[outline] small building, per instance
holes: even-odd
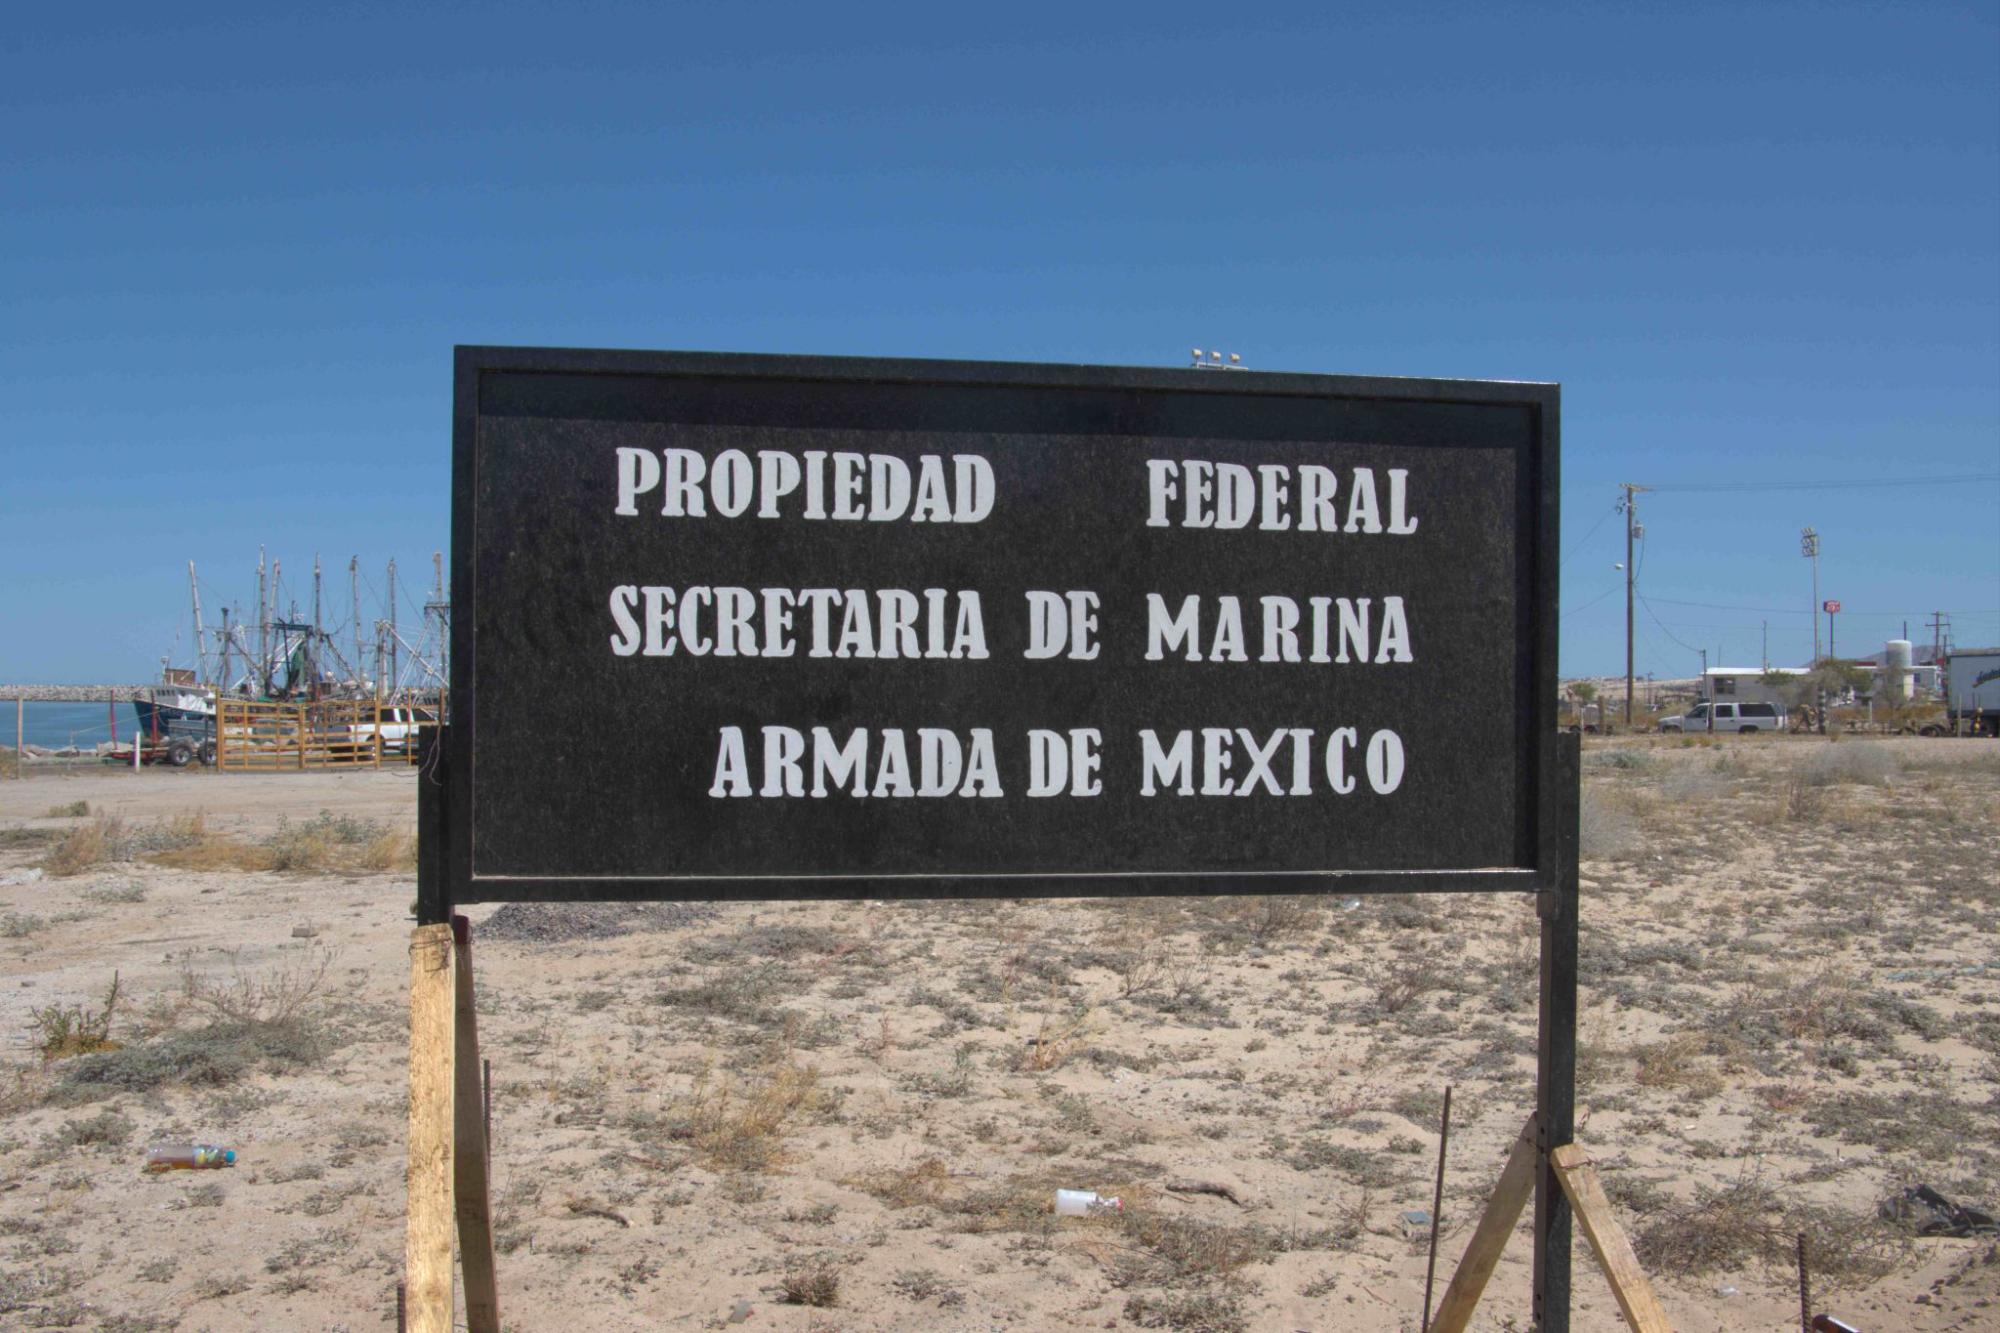
[[[1806,668],[1764,667],[1711,667],[1704,672],[1702,698],[1728,701],[1770,703],[1790,707],[1790,702],[1782,688],[1774,688],[1770,678],[1783,677],[1801,677],[1809,674]]]

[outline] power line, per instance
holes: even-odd
[[[1968,473],[1920,477],[1898,477],[1828,480],[1804,482],[1764,482],[1722,483],[1702,485],[1670,485],[1653,488],[1660,493],[1716,493],[1825,490],[1953,485],[2000,481],[2000,473]]]
[[[1597,596],[1584,603],[1561,613],[1560,619],[1566,619],[1597,604],[1619,590],[1619,585],[1614,585]]]
[[[1800,612],[1797,608],[1765,607],[1740,604],[1720,604],[1660,597],[1652,599],[1662,604],[1700,608],[1751,612],[1763,614],[1816,614],[1813,612]],[[1843,608],[1841,614],[1892,617],[1933,614],[1933,610],[1851,610]],[[1945,615],[1963,615],[1973,617],[2000,614],[1992,611],[1946,611]]]
[[[1580,553],[1583,547],[1609,519],[1617,515],[1621,511],[1615,506],[1601,517],[1582,538],[1572,545],[1569,554],[1565,555],[1559,564],[1559,568],[1566,567],[1570,560]]]
[[[1686,651],[1696,654],[1701,654],[1703,650],[1686,644],[1671,632],[1665,622],[1661,621],[1652,608],[1650,600],[1641,595],[1637,599],[1646,609],[1648,614],[1667,636],[1672,641]]]

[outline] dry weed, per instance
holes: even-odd
[[[691,1146],[697,1159],[713,1170],[764,1171],[782,1161],[782,1139],[788,1123],[798,1118],[822,1118],[837,1105],[838,1096],[820,1086],[817,1067],[799,1064],[788,1056],[771,1062],[747,1080],[716,1079],[704,1068],[691,1091],[667,1111],[668,1137]]]
[[[816,1257],[786,1269],[779,1286],[781,1303],[817,1308],[829,1308],[838,1304],[841,1273],[836,1263],[826,1257]]]
[[[36,1048],[44,1062],[103,1051],[118,1050],[121,1044],[110,1038],[110,1031],[120,999],[120,975],[115,971],[100,1008],[88,1011],[79,1005],[51,1005],[30,1010],[30,1025]]]
[[[72,830],[43,860],[42,866],[49,875],[56,877],[68,877],[80,874],[114,858],[115,851],[124,838],[123,822],[115,817],[99,815],[92,822]]]

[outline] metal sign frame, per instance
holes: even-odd
[[[457,350],[454,404],[451,703],[454,714],[446,743],[455,780],[446,807],[452,837],[442,864],[447,885],[435,919],[447,919],[451,904],[487,901],[663,900],[679,901],[1164,895],[1212,893],[1535,892],[1554,886],[1559,873],[1548,821],[1554,809],[1559,492],[1559,387],[1551,384],[1255,373],[1216,376],[1195,371],[1002,363],[464,347]],[[939,388],[1018,396],[1024,392],[1074,394],[1101,418],[1112,401],[1126,419],[1093,424],[1099,434],[1133,434],[1140,422],[1176,413],[1226,437],[1229,405],[1251,400],[1279,412],[1310,413],[1322,402],[1495,406],[1523,411],[1530,423],[1528,458],[1519,478],[1516,611],[1524,627],[1515,646],[1517,678],[1530,715],[1516,720],[1515,734],[1527,771],[1519,806],[1527,854],[1506,865],[1471,865],[1440,870],[1389,870],[1352,867],[1243,873],[1089,873],[754,876],[624,877],[477,874],[471,846],[475,812],[479,590],[474,576],[478,444],[484,403],[521,385],[558,399],[581,381],[590,393],[640,398],[643,392],[707,392],[710,386],[731,381],[768,385],[773,396],[884,385],[919,393]]]

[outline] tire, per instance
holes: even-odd
[[[185,739],[175,739],[169,743],[166,753],[167,762],[174,768],[186,768],[195,758],[195,750],[192,742]]]
[[[1940,737],[1945,734],[1943,727],[1936,724],[1927,724],[1919,729],[1919,735],[1933,738]]]
[[[1754,734],[1760,729],[1755,726],[1743,726],[1738,729],[1739,734]]]
[[[205,766],[212,767],[217,763],[216,742],[212,739],[203,741],[200,750],[200,761]]]
[[[1676,726],[1664,726],[1660,729],[1662,734],[1673,734],[1675,735],[1682,734],[1683,728]]]

